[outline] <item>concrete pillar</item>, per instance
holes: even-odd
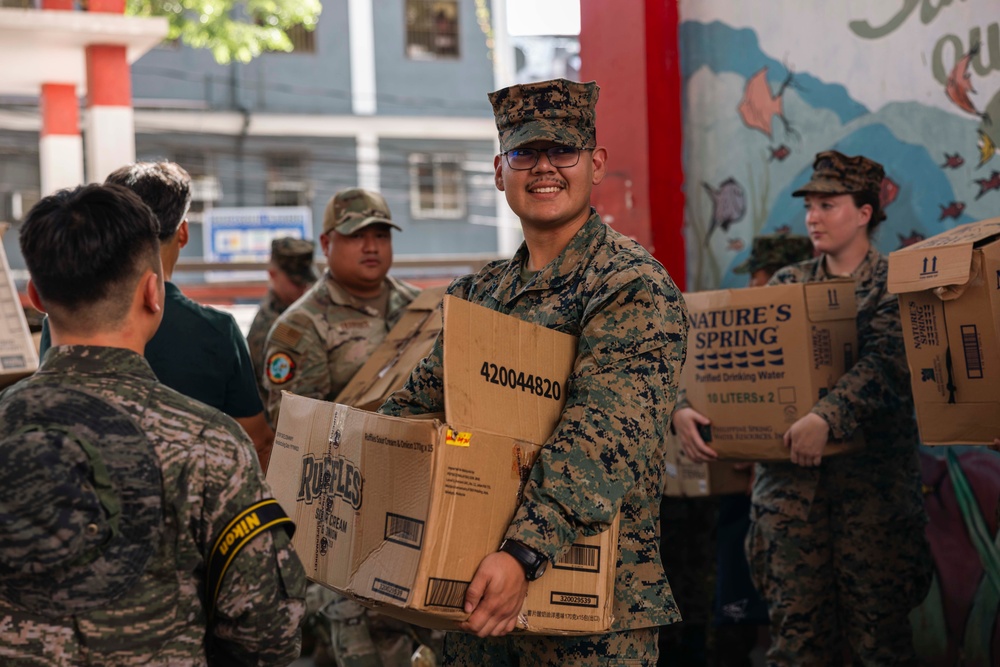
[[[42,117],[42,125],[39,144],[41,187],[41,194],[45,196],[59,189],[80,185],[84,181],[83,145],[80,133],[78,101],[74,84],[42,83],[40,104]]]
[[[134,111],[132,106],[130,72],[124,45],[98,44],[86,46],[87,96],[87,116],[85,134],[87,177],[88,182],[103,182],[108,174],[123,165],[135,161]],[[125,0],[88,0],[88,12],[123,14],[125,9]]]
[[[135,161],[134,116],[131,97],[130,72],[126,56],[126,47],[117,45],[88,45],[86,51],[88,98],[85,139],[87,178],[88,182],[103,182],[108,174],[121,166]]]

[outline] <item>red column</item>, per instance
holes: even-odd
[[[682,290],[686,284],[685,248],[682,231],[684,215],[682,151],[681,85],[679,64],[677,0],[632,0],[621,2],[602,0],[581,0],[581,80],[596,80],[601,87],[597,123],[598,143],[609,148],[609,173],[603,184],[594,190],[593,202],[604,219],[617,229],[639,241],[664,265]]]
[[[83,182],[84,177],[82,139],[80,134],[78,101],[74,84],[52,83],[45,83],[41,85],[40,105],[42,124],[39,141],[39,159],[41,190],[44,196],[59,189],[76,186]]]
[[[53,10],[72,11],[74,8],[74,0],[42,0],[41,5],[41,9],[46,10]]]
[[[42,83],[40,106],[42,115],[42,123],[41,136],[59,135],[80,136],[78,103],[74,84]]]

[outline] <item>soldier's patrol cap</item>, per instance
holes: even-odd
[[[807,260],[813,256],[813,247],[809,238],[801,235],[776,234],[756,236],[753,241],[750,255],[746,261],[733,268],[733,273],[753,273],[761,269],[772,268],[777,269],[792,264]]]
[[[0,597],[31,611],[50,618],[79,613],[111,603],[136,585],[160,544],[163,523],[162,478],[159,460],[150,442],[132,418],[119,408],[84,391],[56,385],[36,384],[9,393],[0,405],[0,547]]]
[[[813,167],[814,171],[811,180],[802,187],[792,193],[796,198],[808,194],[846,194],[868,192],[879,194],[885,173],[882,165],[864,156],[848,156],[832,150],[818,153],[815,157]]]
[[[292,279],[300,283],[314,283],[317,279],[314,256],[315,245],[313,241],[291,237],[280,237],[272,240],[271,247],[271,262]]]
[[[594,82],[581,83],[560,78],[541,82],[514,85],[489,94],[499,135],[500,151],[505,152],[536,140],[545,140],[580,149],[590,149],[596,147],[595,109],[599,94],[599,86]]]
[[[402,232],[398,225],[392,222],[391,212],[385,199],[380,193],[360,188],[352,188],[338,192],[329,202],[325,210],[323,224],[323,234],[333,230],[341,234],[349,235],[372,224],[386,224]]]

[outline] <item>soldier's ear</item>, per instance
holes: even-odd
[[[40,296],[32,280],[29,279],[27,286],[27,295],[32,306],[41,313],[47,313],[47,311],[42,303]]]
[[[497,154],[494,159],[495,183],[498,190],[501,191],[505,191],[502,172],[503,160],[502,155]]]

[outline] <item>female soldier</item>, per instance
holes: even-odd
[[[924,536],[924,517],[917,454],[917,433],[896,297],[887,291],[887,260],[872,246],[871,235],[885,217],[878,199],[885,170],[867,157],[828,151],[816,155],[812,179],[792,196],[805,197],[806,227],[818,257],[781,269],[770,284],[813,282],[849,277],[856,281],[858,360],[808,414],[792,424],[783,438],[790,451],[790,462],[758,463],[752,501],[752,526],[746,543],[753,581],[767,603],[771,625],[770,665],[842,665],[844,645],[849,648],[857,665],[911,665],[916,663],[908,612],[924,598],[930,583],[930,555]],[[675,411],[674,422],[686,453],[695,460],[712,460],[716,453],[698,436],[697,425],[708,420],[687,406]],[[848,440],[859,428],[867,444],[861,453],[823,459],[827,440]]]

